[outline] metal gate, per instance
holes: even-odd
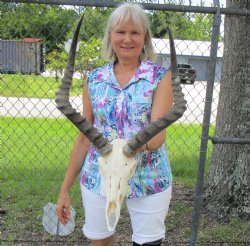
[[[46,21],[40,26],[38,20],[35,27],[38,31],[32,29],[34,35],[39,35],[45,47],[44,53],[45,65],[44,72],[39,68],[39,64],[23,70],[10,69],[13,73],[3,70],[0,74],[2,85],[1,103],[2,147],[2,159],[0,165],[0,238],[2,245],[48,245],[54,244],[69,245],[80,245],[89,243],[88,239],[83,237],[81,229],[84,222],[84,213],[82,209],[79,186],[77,182],[72,189],[72,204],[76,211],[76,223],[74,232],[68,236],[50,235],[42,227],[43,207],[49,202],[55,203],[67,164],[70,151],[77,132],[75,128],[66,120],[56,108],[54,100],[62,75],[66,53],[63,48],[64,44],[71,36],[76,19],[85,11],[83,45],[89,45],[88,50],[97,50],[100,35],[105,16],[118,2],[94,0],[88,1],[70,0],[29,0],[2,0],[0,4],[2,11],[3,21],[12,10],[15,17],[11,19],[16,30],[22,29],[29,22],[29,18],[25,18],[27,23],[14,22],[15,18],[20,20],[21,16],[27,13],[35,19],[31,14],[39,8],[40,17]],[[181,46],[188,41],[179,39],[179,59],[191,63],[198,71],[202,71],[193,85],[183,84],[183,90],[188,104],[188,108],[183,117],[167,131],[167,144],[174,178],[173,197],[166,223],[167,231],[166,238],[163,243],[167,245],[249,245],[249,224],[239,220],[234,220],[227,222],[219,222],[213,217],[208,217],[201,207],[201,201],[203,178],[206,174],[211,157],[212,145],[203,134],[214,132],[220,86],[221,67],[223,59],[216,64],[218,37],[223,37],[223,31],[220,32],[221,21],[225,14],[249,15],[249,10],[234,9],[214,7],[203,7],[183,5],[173,5],[166,1],[136,1],[142,3],[150,14],[162,13],[171,13],[171,19],[192,18],[200,18],[200,22],[216,15],[214,22],[210,23],[208,32],[213,33],[212,39],[206,41],[212,44],[206,50],[210,55],[205,61],[193,59],[194,53],[187,57]],[[131,245],[131,228],[127,209],[123,208],[115,239],[115,245]],[[82,107],[81,92],[85,76],[84,71],[79,71],[84,63],[79,63],[74,78],[74,85],[71,94],[71,99],[80,112]],[[168,45],[164,44],[161,50],[159,44],[154,44],[162,64],[168,65]],[[88,54],[91,59],[84,70],[98,66],[96,58],[99,52]],[[7,39],[16,41],[28,37],[14,31]],[[51,24],[52,17],[51,10],[63,15]],[[0,44],[7,40],[3,29],[0,33]],[[9,55],[2,53],[0,58],[7,62],[11,61]],[[160,43],[165,40],[165,32],[162,37],[156,36]],[[64,18],[71,23],[62,27]],[[198,40],[187,40],[194,44]],[[24,61],[22,67],[30,62]],[[200,50],[197,45],[195,51]],[[26,55],[22,53],[18,58]],[[41,60],[39,56],[36,61]],[[12,28],[11,24],[8,29]]]

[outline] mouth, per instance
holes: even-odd
[[[126,50],[132,50],[134,48],[132,47],[121,47],[121,49]]]

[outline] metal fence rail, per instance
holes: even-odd
[[[171,1],[151,0],[153,1],[148,0],[144,1],[143,0],[139,1],[133,1],[138,2],[142,4],[147,10],[172,11],[177,12],[191,12],[195,13],[216,14],[217,12],[217,7],[194,6],[183,5],[171,5]],[[115,7],[118,3],[123,1],[109,1],[97,0],[93,1],[89,0],[39,0],[41,1],[33,0],[2,0],[3,2],[26,3],[36,3],[45,4],[66,5],[83,6],[106,7]],[[245,15],[250,15],[250,9],[225,8],[220,9],[221,14]]]
[[[82,111],[81,91],[87,71],[99,65],[100,59],[96,59],[102,33],[103,24],[110,11],[118,2],[114,1],[44,0],[2,0],[0,5],[5,11],[1,13],[4,19],[12,11],[14,15],[9,29],[13,30],[9,36],[0,29],[0,40],[18,41],[27,38],[40,38],[45,48],[41,51],[46,69],[38,74],[20,73],[20,71],[4,71],[4,63],[0,65],[0,80],[2,84],[1,98],[2,130],[2,159],[0,165],[0,240],[3,245],[19,244],[24,245],[81,245],[89,242],[82,234],[81,228],[84,221],[78,182],[73,187],[71,196],[72,204],[76,211],[76,222],[74,232],[68,236],[50,235],[44,230],[42,222],[44,215],[43,207],[49,202],[55,203],[65,171],[71,148],[77,131],[62,115],[56,108],[54,100],[62,76],[65,59],[67,55],[65,43],[70,39],[74,24],[81,13],[85,12],[81,36],[82,44],[92,52],[78,57],[77,70],[74,76],[74,84],[71,94],[71,99],[77,110]],[[174,178],[173,197],[166,222],[167,232],[163,245],[247,245],[250,236],[245,223],[240,221],[220,222],[214,217],[208,217],[201,207],[203,177],[206,173],[211,159],[212,145],[208,140],[227,142],[229,140],[212,138],[215,126],[218,101],[220,90],[221,68],[223,61],[224,14],[249,15],[249,10],[212,7],[203,7],[169,4],[165,0],[163,5],[157,1],[137,1],[142,3],[151,16],[154,47],[158,57],[157,62],[169,67],[169,47],[165,29],[158,30],[156,14],[164,15],[169,25],[174,25],[173,20],[177,23],[174,30],[179,37],[175,39],[178,63],[190,64],[195,68],[197,75],[194,84],[183,83],[182,85],[188,107],[183,117],[167,131],[167,144]],[[131,245],[131,227],[128,213],[125,207],[122,211],[115,238],[115,245]],[[188,24],[195,29],[200,28],[202,33],[208,33],[205,41],[194,38],[180,38],[193,36],[178,31],[178,23],[183,23],[183,17],[188,19]],[[53,16],[50,12],[53,7],[57,7],[58,14],[63,13],[57,22],[50,22]],[[40,15],[45,21],[41,26],[32,14],[39,7]],[[15,22],[15,18],[20,19],[25,13],[31,17],[24,22]],[[36,23],[34,28],[27,31],[24,27],[30,23]],[[62,18],[69,21],[68,25],[63,25]],[[6,55],[2,60],[11,59],[11,55]],[[81,55],[81,43],[77,52]],[[89,61],[83,60],[85,56],[89,56]],[[7,9],[5,4],[12,4]],[[197,187],[193,193],[195,182]]]

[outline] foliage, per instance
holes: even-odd
[[[167,33],[167,29],[171,26],[171,29],[174,35],[174,30],[173,25],[170,25],[170,23],[173,16],[176,15],[168,12],[158,11],[154,11],[149,14],[149,17],[151,21],[151,25],[152,33],[153,37],[158,38],[164,37]]]
[[[109,8],[103,8],[85,7],[81,12],[77,12],[75,9],[54,5],[30,4],[23,3],[19,4],[7,3],[0,3],[0,10],[2,14],[2,19],[0,25],[0,39],[21,39],[27,37],[41,38],[46,44],[46,52],[54,50],[58,44],[62,44],[70,37],[72,37],[74,29],[80,14],[84,14],[84,19],[80,35],[80,39],[86,41],[86,42],[94,37],[98,39],[102,37],[106,24],[107,19],[113,9]],[[148,11],[149,17],[151,19],[153,36],[157,38],[166,36],[168,27],[171,27],[175,38],[181,39],[202,40],[210,40],[212,27],[212,15],[184,13],[176,13],[165,11]],[[170,1],[171,4],[176,4],[176,1]]]
[[[79,36],[81,40],[83,40],[87,42],[93,38],[100,39],[103,37],[104,32],[106,25],[107,20],[112,10],[113,9],[97,7],[99,8],[90,7],[86,7],[83,12],[84,18],[82,25],[81,31]],[[73,36],[73,32],[72,30],[71,36]]]
[[[152,24],[153,36],[157,38],[167,38],[167,29],[170,27],[173,33],[173,36],[177,39],[191,40],[210,41],[211,39],[212,23],[212,15],[197,14],[185,13],[184,14],[180,13],[165,12],[161,11],[157,11],[149,16]]]
[[[195,14],[191,13],[193,14],[187,14],[188,18],[182,20],[182,21],[178,27],[178,33],[179,31],[178,38],[181,39],[193,40],[206,41],[210,41],[212,36],[213,15],[206,15],[198,13]]]
[[[41,38],[46,45],[46,52],[50,51],[55,49],[57,44],[65,42],[68,33],[72,26],[78,18],[78,14],[74,10],[70,9],[65,9],[60,6],[54,5],[32,4],[26,4],[0,3],[1,20],[0,25],[0,39],[9,40],[19,40],[25,38]]]
[[[93,38],[88,41],[89,42],[84,41],[80,42],[79,45],[79,49],[77,53],[76,62],[76,70],[79,71],[84,81],[85,80],[89,71],[93,70],[93,69],[103,65],[107,62],[99,57],[101,57],[100,50],[101,52],[101,41],[98,39]]]
[[[93,38],[88,41],[89,42],[83,41],[79,42],[78,47],[75,64],[75,70],[80,73],[82,81],[86,81],[87,76],[88,72],[92,70],[105,64],[107,62],[99,57],[101,57],[100,51],[101,49],[101,41],[98,39]],[[49,53],[47,57],[47,69],[52,70],[50,71],[55,71],[56,75],[56,80],[58,83],[58,79],[59,75],[63,76],[63,71],[66,66],[68,55],[67,53],[62,46],[63,45],[59,45],[57,50],[55,50]],[[83,84],[78,84],[79,87],[82,88]]]
[[[57,50],[59,49],[54,49],[56,50],[51,51],[48,55],[46,59],[47,63],[46,68],[52,71],[55,71],[56,78],[56,82],[58,82],[60,74],[61,76],[63,75],[63,71],[66,65],[68,56],[67,52],[63,50],[61,51]]]

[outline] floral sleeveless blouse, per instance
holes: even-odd
[[[102,67],[96,69],[91,72],[88,77],[88,87],[91,98],[94,117],[94,125],[99,131],[103,133],[104,137],[110,141],[117,138],[124,139],[132,138],[139,130],[150,124],[151,112],[151,107],[155,90],[158,84],[167,72],[167,69],[149,61],[143,61],[134,76],[124,88],[121,88],[116,80],[114,73],[114,65],[110,63]],[[165,142],[160,148],[154,151],[146,151],[141,152],[136,155],[137,165],[134,176],[130,178],[129,183],[127,197],[130,198],[138,197],[161,192],[168,188],[172,182],[172,175]],[[86,156],[81,172],[81,176],[80,181],[86,188],[103,196],[102,178],[99,172],[99,165],[98,161],[99,153],[92,144]]]

